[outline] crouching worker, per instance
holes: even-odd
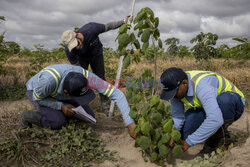
[[[184,145],[183,151],[185,151],[190,147],[199,143],[205,142],[204,146],[198,155],[202,156],[207,153],[210,153],[216,149],[220,140],[225,136],[228,126],[240,118],[244,110],[244,105],[245,101],[243,93],[234,85],[228,80],[222,76],[214,72],[206,71],[188,71],[184,72],[182,69],[173,67],[164,71],[161,76],[161,82],[163,85],[163,90],[161,95],[161,99],[166,100],[170,100],[171,108],[171,112],[174,122],[173,127],[177,128],[181,132]],[[184,104],[190,107],[186,112],[184,109]]]
[[[86,112],[94,117],[95,117],[93,110],[90,108],[89,103],[91,101],[96,97],[92,89],[96,90],[100,93],[108,97],[116,103],[122,114],[123,119],[125,123],[129,130],[131,137],[135,138],[135,135],[133,135],[133,130],[135,126],[134,120],[129,116],[130,108],[126,99],[123,93],[112,85],[103,80],[94,74],[86,70],[79,66],[70,65],[66,64],[58,64],[56,65],[52,65],[45,68],[38,73],[29,80],[26,85],[27,87],[27,97],[36,108],[39,112],[33,111],[25,111],[21,114],[19,118],[20,128],[24,129],[25,128],[30,127],[34,124],[41,127],[53,129],[60,129],[67,124],[68,119],[76,113],[71,109],[80,105],[81,105]]]

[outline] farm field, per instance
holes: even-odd
[[[230,80],[243,91],[247,98],[247,100],[244,115],[229,128],[229,129],[233,135],[238,136],[231,148],[223,153],[222,157],[213,158],[215,162],[213,160],[209,159],[207,163],[211,166],[229,166],[243,166],[247,167],[250,162],[248,158],[250,155],[250,146],[249,129],[250,125],[249,121],[250,117],[249,98],[250,91],[249,89],[250,67],[250,60],[240,60],[212,59],[210,66],[202,66],[196,62],[194,58],[185,58],[167,59],[159,58],[158,61],[157,72],[158,70],[157,77],[160,77],[160,71],[162,71],[166,68],[175,66],[188,70],[194,69],[215,71],[221,74]],[[96,165],[96,161],[91,162],[91,166],[101,166],[105,167],[114,166],[128,167],[132,166],[145,167],[158,166],[150,161],[145,162],[140,149],[134,147],[134,141],[127,132],[127,128],[124,126],[120,112],[116,110],[114,116],[110,119],[106,117],[103,113],[100,113],[99,98],[96,98],[91,104],[97,115],[97,123],[94,125],[86,124],[89,126],[100,136],[105,146],[105,149],[116,152],[113,157],[116,161],[106,160],[102,163]],[[25,96],[25,95],[21,93],[22,98],[17,96],[18,100],[9,99],[0,101],[0,124],[1,128],[0,137],[6,137],[4,133],[16,131],[18,127],[18,116],[25,110],[32,110],[34,108]],[[15,77],[18,78],[18,82],[21,86],[28,80],[26,75],[31,69],[28,59],[13,56],[2,66],[9,71],[16,71],[15,75],[12,74],[2,75],[0,79],[2,85],[13,85],[15,81]],[[123,70],[122,79],[131,76],[139,77],[145,69],[149,69],[153,70],[154,65],[146,60],[142,60],[139,67],[136,63],[131,64],[129,68]],[[202,149],[202,143],[190,149],[179,158],[171,161],[171,163],[178,166],[184,161],[190,161],[189,164],[200,164],[206,161],[202,160],[195,160],[199,162],[193,162],[196,154]],[[112,71],[117,68],[118,58],[111,58],[110,60],[105,62],[107,68],[106,78],[114,78]],[[60,59],[49,63],[45,62],[42,66],[44,67],[51,64],[60,64],[69,63],[64,59]],[[27,159],[22,166],[36,166],[36,164],[33,160],[26,157]],[[0,165],[1,163],[3,167],[9,163],[6,159],[0,156],[1,160]],[[126,89],[125,87],[121,89],[126,94]],[[39,128],[34,128],[39,131]],[[167,102],[164,103],[168,106]]]

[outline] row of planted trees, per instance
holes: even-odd
[[[175,57],[184,57],[184,56],[188,57],[192,55],[197,59],[195,60],[200,60],[204,59],[207,60],[211,58],[238,58],[249,59],[250,57],[250,41],[249,39],[244,37],[240,38],[233,38],[232,40],[239,42],[240,44],[231,48],[228,45],[224,44],[218,47],[216,47],[217,39],[218,41],[218,36],[217,34],[209,33],[204,34],[206,33],[201,32],[201,33],[192,39],[191,39],[190,43],[194,45],[190,50],[187,46],[180,45],[180,41],[178,38],[172,37],[174,38],[169,38],[164,41],[166,45],[168,45],[167,51],[170,56]]]

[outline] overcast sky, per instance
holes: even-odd
[[[6,31],[6,40],[14,41],[24,47],[32,48],[34,43],[39,43],[48,48],[59,47],[61,33],[66,30],[81,26],[89,22],[107,23],[111,21],[117,21],[123,19],[129,12],[132,0],[0,0],[0,16],[5,16],[6,20],[0,24],[0,32]],[[160,20],[160,31],[162,40],[172,37],[179,38],[182,44],[189,45],[191,39],[201,32],[211,32],[219,35],[219,44],[224,43],[232,46],[238,43],[232,40],[233,37],[250,36],[250,0],[136,0],[134,15],[142,8],[149,6]],[[116,48],[117,44],[115,41],[117,34],[117,30],[113,30],[99,35],[104,46]]]

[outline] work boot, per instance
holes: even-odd
[[[222,142],[222,145],[227,145],[227,144],[226,140],[230,140],[230,134],[228,130],[227,129],[233,122],[233,120],[224,120],[224,123],[214,135],[207,139],[207,142],[206,140],[202,150],[199,152],[197,156],[204,157],[204,154],[210,154],[217,149],[217,148]]]
[[[105,96],[100,94],[101,109],[101,111],[105,114],[106,114],[107,117],[108,115],[110,106],[109,99]]]
[[[19,128],[21,129],[25,129],[29,127],[32,128],[32,124],[34,124],[38,126],[42,126],[41,125],[40,121],[42,117],[40,113],[35,111],[27,110],[29,111],[24,111],[19,117]]]
[[[221,140],[222,140],[224,135],[223,134],[223,129],[221,126],[218,131],[216,133],[206,140],[202,150],[196,155],[199,156],[203,158],[205,154],[206,154],[210,155],[212,152],[216,150]]]

